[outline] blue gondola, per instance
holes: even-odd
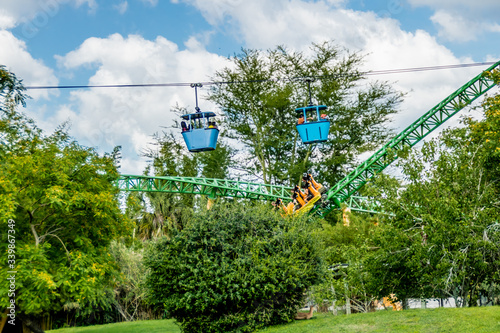
[[[326,110],[328,106],[322,105],[312,105],[295,109],[299,118],[299,120],[296,127],[304,144],[309,144],[323,142],[327,141],[330,127],[330,121],[326,118],[326,114],[321,114],[321,110]]]
[[[180,117],[184,120],[181,122],[182,134],[187,147],[190,152],[195,152],[210,151],[216,149],[217,140],[219,134],[219,130],[215,122],[210,119],[215,116],[215,112],[198,112],[190,114],[183,115]]]

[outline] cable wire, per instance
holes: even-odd
[[[329,79],[343,77],[352,75],[361,76],[363,75],[370,76],[392,74],[396,74],[427,71],[449,69],[463,68],[470,67],[491,65],[496,62],[483,62],[481,63],[473,63],[437,66],[419,67],[395,69],[361,72],[354,74],[340,74],[321,76],[298,77],[282,79],[284,78],[241,81],[220,81],[198,82],[195,84],[210,85],[234,84],[245,83],[262,82],[292,80],[322,79]],[[58,89],[78,89],[101,88],[131,88],[154,87],[190,87],[195,83],[146,83],[144,84],[119,84],[97,85],[69,85],[47,86],[26,86],[25,88],[29,90]]]

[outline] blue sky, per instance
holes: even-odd
[[[0,0],[0,62],[19,76],[27,86],[48,85],[113,84],[185,82],[207,81],[215,71],[229,65],[227,57],[238,53],[243,48],[269,49],[279,45],[306,52],[312,42],[332,40],[340,46],[366,54],[365,70],[376,70],[493,61],[500,60],[500,2],[496,0],[479,0],[474,2],[462,0],[351,0],[251,0]],[[123,147],[122,173],[142,174],[146,161],[139,154],[151,140],[151,135],[172,123],[175,116],[170,110],[175,104],[194,108],[194,97],[190,88],[172,88],[48,90],[29,90],[32,97],[25,111],[49,132],[64,121],[71,121],[71,134],[82,144],[96,147],[100,152],[109,151],[117,144]],[[402,74],[372,78],[391,81],[396,88],[407,93],[399,115],[394,118],[394,128],[402,129],[482,70],[484,67]],[[203,109],[213,108],[207,102],[199,101]]]

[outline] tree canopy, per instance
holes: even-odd
[[[465,128],[445,130],[439,138],[425,143],[421,150],[412,152],[409,158],[400,162],[406,181],[406,186],[388,191],[383,208],[392,215],[383,215],[381,225],[373,241],[382,249],[372,256],[367,257],[365,263],[373,277],[373,287],[377,295],[386,295],[394,293],[401,299],[412,297],[455,297],[457,305],[475,305],[481,296],[492,301],[499,290],[497,282],[500,277],[500,243],[498,235],[500,231],[500,215],[498,163],[494,164],[500,141],[492,142],[491,135],[500,128],[491,117],[496,114],[498,98],[490,98],[485,101],[486,117],[482,122],[465,119]]]
[[[172,132],[165,132],[161,134],[154,135],[154,147],[144,151],[144,156],[151,159],[151,163],[144,172],[148,175],[165,176],[200,177],[225,179],[229,177],[229,169],[231,165],[231,157],[233,149],[220,139],[216,150],[193,154],[188,152],[184,144]],[[194,209],[200,206],[206,198],[196,198],[190,194],[156,193],[131,193],[128,198],[128,213],[136,222],[137,226],[136,235],[141,239],[152,239],[163,236],[169,236],[173,230],[181,230],[188,224]]]
[[[269,205],[244,207],[240,204],[218,205],[211,210],[202,212],[194,216],[189,225],[170,239],[162,238],[152,245],[146,257],[146,264],[151,270],[148,280],[152,301],[165,309],[169,315],[176,319],[184,332],[249,332],[259,327],[291,321],[298,308],[303,306],[305,290],[322,276],[322,263],[317,242],[310,236],[314,225],[300,219],[288,220],[271,210]]]
[[[358,70],[363,61],[361,55],[344,52],[330,42],[311,46],[311,55],[300,52],[292,52],[282,47],[267,51],[247,50],[232,58],[232,65],[216,73],[213,80],[228,83],[214,86],[208,98],[214,102],[223,110],[226,120],[227,135],[238,140],[245,147],[242,159],[239,163],[248,173],[261,176],[264,182],[291,185],[298,182],[302,173],[309,170],[322,175],[321,181],[331,185],[338,181],[360,153],[372,150],[387,139],[391,132],[387,127],[389,116],[397,111],[402,95],[383,82],[376,82],[366,85],[365,76]],[[316,78],[311,84],[313,102],[330,107],[326,112],[332,123],[328,141],[322,144],[302,145],[294,127],[297,122],[294,109],[309,104],[309,95],[305,79]]]
[[[113,260],[106,249],[111,240],[131,232],[131,224],[121,212],[118,197],[118,191],[113,182],[118,176],[115,154],[99,155],[94,149],[81,146],[68,135],[66,124],[62,125],[52,134],[47,136],[28,118],[16,110],[14,103],[7,99],[0,112],[0,133],[3,143],[0,148],[0,213],[2,226],[6,229],[9,219],[14,221],[15,251],[15,267],[11,270],[16,271],[16,308],[19,316],[35,317],[49,312],[78,311],[82,315],[91,313],[98,308],[109,308],[112,290],[112,281],[117,271]],[[9,83],[7,87],[7,96],[22,96],[22,89],[12,84],[13,76],[3,75]],[[5,287],[2,283],[0,303],[5,309],[9,301]],[[2,233],[1,251],[7,254],[7,233]],[[2,263],[1,277],[5,281],[7,272],[5,259]]]
[[[183,331],[251,331],[260,327],[289,321],[304,302],[305,290],[315,285],[319,302],[326,297],[359,305],[357,311],[368,311],[372,300],[393,294],[396,298],[453,296],[459,305],[473,305],[486,299],[493,303],[500,291],[500,96],[488,96],[483,103],[484,120],[463,119],[463,127],[447,130],[398,162],[405,180],[401,182],[382,174],[365,193],[382,193],[381,206],[385,214],[367,218],[351,215],[351,226],[331,225],[332,219],[319,223],[314,217],[283,218],[268,205],[244,201],[220,202],[207,212],[204,199],[187,194],[144,193],[128,195],[124,214],[114,182],[117,178],[118,146],[112,153],[99,155],[94,148],[83,147],[69,136],[67,123],[48,136],[16,108],[27,100],[22,82],[0,65],[0,222],[6,230],[9,224],[15,236],[15,251],[16,291],[16,305],[19,316],[35,318],[48,313],[88,315],[115,307],[126,321],[141,317],[138,312],[152,310],[144,297],[146,291],[155,306],[178,320]],[[215,74],[215,80],[227,83],[214,86],[209,97],[224,110],[226,135],[237,139],[243,146],[241,160],[235,161],[233,148],[220,140],[216,151],[190,154],[173,133],[154,136],[156,148],[144,152],[152,161],[144,173],[165,176],[229,178],[231,166],[262,178],[267,183],[295,185],[304,171],[314,172],[325,186],[335,184],[360,153],[371,150],[390,136],[386,121],[396,112],[402,96],[383,81],[367,84],[359,68],[363,58],[327,43],[311,47],[312,53],[291,52],[281,47],[266,52],[247,50],[232,59],[233,65]],[[306,82],[311,78],[312,101],[329,106],[327,113],[332,123],[327,143],[304,146],[296,134],[293,109],[310,103]],[[0,286],[0,306],[10,304],[5,285]],[[3,233],[0,251],[9,252],[8,234]],[[0,276],[5,282],[9,260],[2,262]],[[143,262],[141,242],[151,243]],[[113,241],[128,235],[136,239]],[[332,267],[324,273],[324,262]]]

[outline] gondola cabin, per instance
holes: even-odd
[[[328,106],[322,105],[315,105],[313,106],[309,106],[296,109],[298,120],[296,127],[303,143],[308,144],[323,142],[327,141],[329,132],[330,122],[324,113],[322,115],[321,111],[326,110]]]
[[[217,125],[213,119],[215,116],[215,112],[198,112],[190,114],[182,115],[182,119],[181,123],[182,135],[187,147],[190,152],[195,152],[210,151],[216,149],[217,139],[218,141],[219,130]]]

